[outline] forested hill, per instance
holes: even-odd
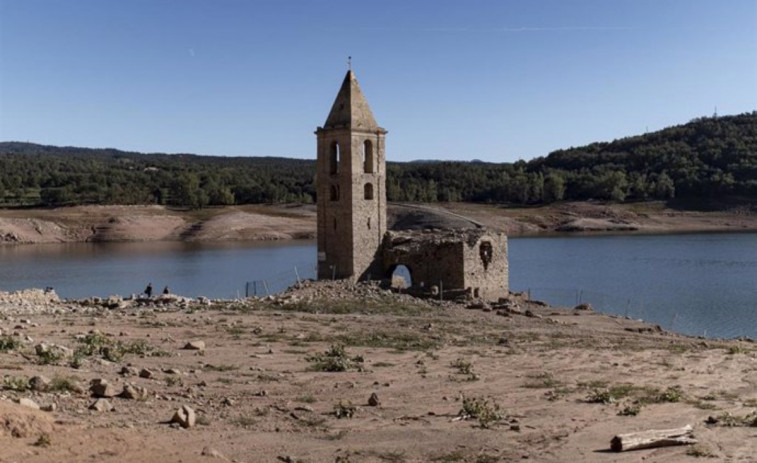
[[[757,201],[757,111],[741,115],[698,119],[685,124],[638,136],[557,151],[542,158],[508,164],[476,162],[442,162],[390,163],[387,167],[387,193],[390,201],[462,201],[537,204],[563,200],[583,200],[594,199],[618,201],[678,198],[692,200],[740,200]],[[221,157],[178,154],[143,154],[116,150],[45,146],[27,143],[0,142],[0,205],[48,206],[78,204],[164,204],[195,207],[219,205],[273,202],[314,202],[314,161],[283,158]]]

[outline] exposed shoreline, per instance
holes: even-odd
[[[723,461],[748,461],[754,452],[751,418],[757,398],[754,342],[742,340],[708,340],[676,334],[642,322],[577,308],[551,307],[512,295],[508,301],[490,305],[431,301],[390,293],[368,284],[321,282],[302,284],[278,296],[261,299],[203,301],[178,298],[165,302],[135,302],[130,307],[115,300],[59,301],[54,294],[31,290],[14,295],[0,293],[0,331],[16,344],[0,353],[0,367],[6,377],[0,411],[6,419],[0,426],[0,442],[9,461],[47,462],[93,459],[105,462],[194,461],[215,453],[215,461],[285,461],[414,462],[443,461],[636,462],[640,459],[681,463],[709,454]],[[619,433],[693,425],[697,445],[608,454],[610,438]],[[195,410],[197,423],[186,431],[168,425],[172,415],[183,404]],[[463,414],[465,398],[501,407],[486,420]],[[316,362],[336,344],[344,347],[344,371],[327,369]],[[94,380],[106,379],[114,395],[100,411],[91,409],[100,393],[86,387]],[[73,366],[77,351],[90,339],[112,349],[83,353]],[[129,347],[120,357],[112,354],[117,345]],[[28,401],[53,411],[29,409]],[[43,434],[48,436],[45,446],[35,444]],[[376,393],[378,404],[368,401]]]
[[[314,205],[250,205],[196,210],[180,210],[157,206],[80,206],[51,209],[0,209],[0,244],[25,244],[93,242],[164,241],[222,241],[314,239],[316,229],[316,214]],[[710,212],[684,211],[667,208],[661,203],[609,204],[590,203],[569,203],[529,208],[508,208],[497,205],[461,203],[429,204],[390,204],[389,209],[389,224],[405,228],[443,228],[473,226],[473,222],[503,232],[511,236],[542,236],[574,234],[652,234],[714,232],[757,232],[757,215],[747,210],[714,211]]]

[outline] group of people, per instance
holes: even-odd
[[[144,293],[148,298],[152,297],[153,289],[151,281],[147,286],[144,291]],[[167,295],[171,293],[168,286],[165,286],[162,293],[163,295]]]

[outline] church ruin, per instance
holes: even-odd
[[[456,230],[387,231],[385,138],[387,131],[378,125],[352,71],[349,69],[324,125],[316,129],[317,143],[316,181],[318,279],[389,280],[397,266],[404,265],[410,273],[413,291],[431,294],[458,295],[494,299],[508,294],[507,237],[502,233],[487,231],[479,226]]]

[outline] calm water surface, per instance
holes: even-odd
[[[690,234],[686,235],[510,238],[510,283],[513,290],[530,290],[532,297],[556,304],[572,306],[579,302],[590,302],[601,311],[640,318],[684,333],[716,337],[757,336],[757,233],[742,234]],[[53,286],[61,297],[78,298],[90,296],[127,295],[141,292],[150,281],[158,292],[167,284],[174,293],[186,295],[231,298],[256,290],[261,295],[267,289],[276,292],[299,277],[312,279],[316,254],[313,241],[289,242],[269,243],[126,243],[98,244],[86,243],[0,247],[0,290]]]

